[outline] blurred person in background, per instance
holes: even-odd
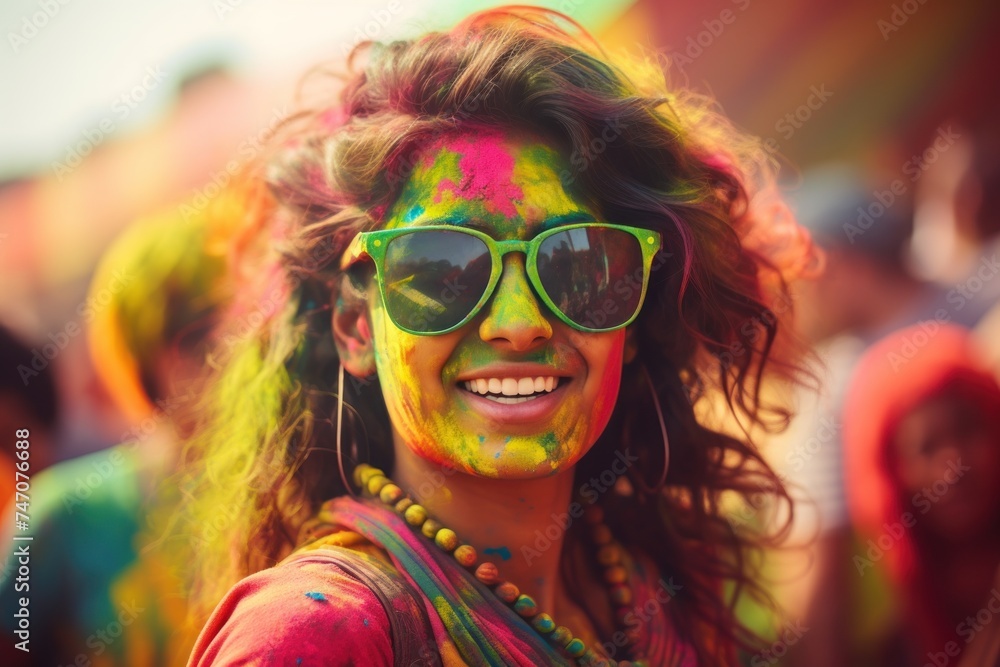
[[[995,374],[986,367],[966,328],[944,324],[935,329],[917,325],[893,333],[868,348],[850,383],[845,404],[843,436],[851,519],[863,542],[850,557],[855,577],[866,578],[879,571],[891,582],[893,613],[851,663],[904,667],[959,665],[995,665],[1000,649],[1000,515],[1000,387]]]
[[[186,204],[137,222],[123,233],[104,254],[91,282],[92,293],[117,278],[122,288],[104,291],[107,304],[95,309],[87,334],[94,365],[102,382],[134,426],[120,438],[123,444],[55,465],[32,481],[31,525],[34,536],[31,591],[32,639],[30,654],[11,649],[12,640],[4,640],[5,665],[89,664],[94,666],[183,665],[194,637],[186,639],[182,627],[187,609],[183,586],[158,552],[145,551],[148,505],[168,506],[182,490],[159,484],[174,468],[179,454],[178,441],[192,426],[186,415],[198,397],[198,378],[205,363],[208,335],[227,292],[224,275],[231,234],[246,209],[238,187],[232,187],[200,206]],[[7,579],[2,588],[4,633],[12,637],[12,583]]]
[[[914,234],[909,249],[909,261],[916,273],[940,284],[947,293],[943,304],[949,321],[972,328],[987,346],[986,352],[994,363],[1000,363],[1000,221],[1000,126],[995,120],[997,111],[982,110],[986,118],[978,122],[970,121],[945,124],[951,143],[938,141],[938,146],[932,144],[919,156],[926,168],[917,184],[915,199]]]
[[[16,477],[16,465],[19,460],[15,446],[15,433],[20,430],[29,431],[28,477],[50,465],[54,455],[52,451],[53,434],[57,428],[60,416],[60,398],[51,371],[39,373],[32,372],[25,374],[22,370],[30,367],[34,352],[27,343],[5,326],[0,325],[0,405],[0,436],[2,443],[0,454],[0,504],[6,506],[14,500]],[[5,581],[7,570],[6,566],[3,571]]]
[[[804,502],[798,504],[789,546],[797,547],[771,555],[772,569],[783,574],[775,590],[789,616],[810,628],[789,650],[787,664],[817,667],[845,665],[849,648],[845,638],[855,631],[846,612],[851,575],[843,570],[852,539],[847,513],[842,466],[841,413],[848,380],[864,348],[885,333],[931,316],[939,290],[909,275],[904,258],[912,227],[910,196],[893,192],[891,182],[881,181],[856,165],[831,164],[805,172],[801,185],[789,195],[797,218],[826,252],[826,267],[819,280],[797,284],[795,296],[797,323],[804,336],[816,347],[813,369],[820,381],[820,393],[798,389],[792,399],[797,414],[788,430],[770,441],[772,463]]]

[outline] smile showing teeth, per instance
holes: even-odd
[[[518,379],[512,378],[480,378],[464,381],[460,384],[468,391],[481,395],[488,399],[505,404],[513,404],[533,400],[539,396],[552,391],[559,385],[559,378],[552,376],[541,376],[533,378],[527,377]]]

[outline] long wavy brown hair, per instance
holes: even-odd
[[[643,311],[636,322],[639,358],[625,365],[617,408],[604,434],[574,471],[580,483],[608,468],[616,452],[628,447],[641,461],[629,469],[632,493],[607,493],[601,502],[622,543],[647,553],[683,588],[667,608],[678,631],[695,649],[701,664],[730,664],[736,646],[752,647],[756,637],[735,618],[734,606],[742,591],[763,592],[747,558],[767,538],[728,521],[722,506],[728,494],[790,502],[784,487],[747,437],[734,437],[699,422],[695,406],[713,395],[746,424],[762,426],[787,415],[766,408],[760,391],[766,371],[795,376],[795,360],[775,349],[788,281],[816,269],[817,253],[775,193],[774,170],[759,142],[736,131],[708,99],[668,87],[664,72],[650,62],[615,63],[580,27],[558,12],[511,6],[473,15],[452,30],[401,42],[360,44],[351,54],[345,75],[321,70],[307,79],[315,96],[280,130],[259,170],[261,188],[248,208],[255,233],[239,240],[241,294],[218,338],[213,385],[202,407],[202,426],[188,444],[182,488],[189,500],[178,525],[189,534],[197,557],[195,596],[207,610],[240,578],[274,564],[294,548],[298,529],[323,500],[345,493],[333,451],[338,361],[330,329],[331,295],[358,288],[338,270],[338,257],[358,231],[377,228],[423,148],[442,135],[474,123],[528,129],[546,138],[567,156],[573,169],[562,177],[608,219],[656,229],[665,239]],[[344,439],[363,443],[357,457],[390,472],[393,461],[387,414],[377,380],[347,382]],[[665,412],[671,460],[665,486],[651,488],[664,464],[664,449],[646,371]]]

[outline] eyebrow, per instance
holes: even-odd
[[[492,236],[491,232],[495,231],[493,226],[477,218],[466,218],[457,216],[428,219],[420,222],[420,226],[431,225],[453,225],[477,230]],[[536,235],[547,230],[561,225],[582,222],[592,222],[596,221],[593,215],[584,211],[576,211],[569,213],[555,216],[546,219],[536,225],[534,230]]]

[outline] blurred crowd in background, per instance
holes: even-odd
[[[650,57],[668,68],[674,82],[713,94],[734,122],[765,139],[763,146],[780,160],[792,209],[828,254],[825,275],[815,283],[793,285],[789,313],[817,353],[809,361],[819,389],[781,396],[799,413],[787,431],[758,441],[799,499],[785,551],[768,555],[762,566],[785,613],[778,615],[747,600],[742,612],[774,644],[744,661],[748,665],[950,665],[1000,633],[1000,358],[1000,4],[982,1],[726,0],[698,3],[667,0],[565,0],[543,3],[579,19],[611,52]],[[338,3],[301,3],[287,12],[278,2],[179,3],[187,23],[106,4],[131,16],[102,22],[99,7],[57,3],[10,2],[0,13],[7,37],[0,185],[0,499],[15,498],[15,430],[30,430],[31,515],[51,547],[34,562],[33,615],[38,636],[52,636],[30,664],[183,665],[189,639],[183,626],[184,598],[167,567],[148,562],[145,503],[176,459],[215,318],[236,286],[225,275],[226,255],[240,232],[240,185],[271,131],[294,107],[294,85],[310,64],[339,59],[362,37],[386,38],[450,25],[462,14],[490,3],[362,0],[338,21]],[[127,81],[105,104],[76,105],[67,116],[43,111],[82,87],[102,81],[101,62],[127,62],[107,77]],[[15,637],[12,591],[18,563],[3,548],[3,634]],[[732,507],[734,527],[757,526],[781,519],[754,505]],[[60,38],[68,30],[92,35],[89,46],[114,60],[80,57]],[[24,661],[10,646],[5,638],[0,658]],[[132,54],[162,56],[162,67]],[[58,75],[38,74],[58,60]]]

